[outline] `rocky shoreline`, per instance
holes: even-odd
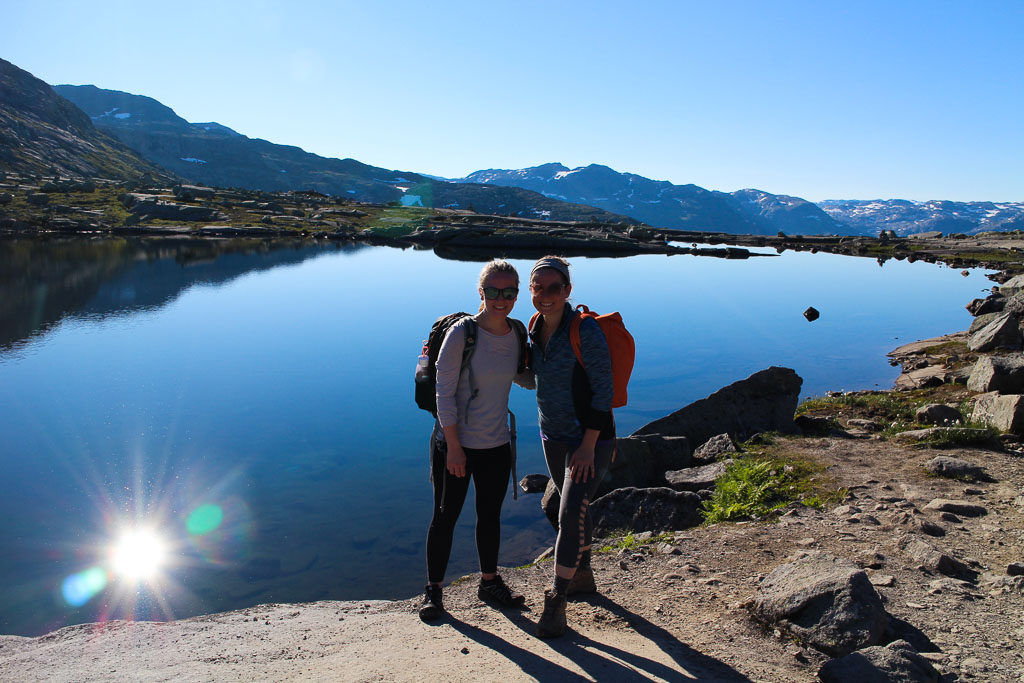
[[[798,405],[801,380],[792,370],[771,367],[619,439],[620,455],[592,509],[604,539],[594,561],[599,591],[569,605],[570,633],[558,642],[538,641],[532,633],[551,570],[543,555],[530,567],[502,569],[506,579],[530,597],[525,612],[499,613],[478,601],[473,580],[456,580],[445,592],[449,616],[435,627],[415,618],[415,600],[268,605],[165,623],[121,622],[72,626],[37,638],[0,636],[0,680],[178,680],[273,679],[390,680],[571,679],[774,681],[1023,681],[1024,677],[1024,369],[1024,278],[1020,235],[930,237],[915,240],[739,236],[634,228],[633,241],[661,248],[670,242],[721,243],[943,262],[952,267],[999,266],[992,294],[967,304],[976,321],[967,331],[906,345],[889,354],[902,371],[893,390],[838,393]],[[807,465],[814,483],[776,510],[701,527],[701,513],[734,462],[785,462],[776,474],[794,488],[807,483],[780,471]],[[463,215],[424,223],[401,239],[344,228],[345,238],[453,249],[456,255],[495,244],[509,219]],[[548,238],[618,241],[618,237],[596,238],[576,223],[564,234],[544,234],[536,249],[548,249]],[[541,504],[550,515],[558,494],[535,474],[524,488],[544,493]],[[116,228],[173,232],[181,226],[145,225]],[[525,233],[562,229],[546,223]],[[366,215],[315,220],[362,220]]]

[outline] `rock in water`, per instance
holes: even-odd
[[[798,401],[802,380],[791,368],[770,367],[724,388],[669,415],[649,423],[634,432],[634,436],[656,434],[667,436],[687,436],[690,443],[703,443],[716,435],[727,433],[737,440],[744,440],[760,432],[776,431],[789,434],[796,432],[793,417]]]
[[[939,675],[929,661],[916,652],[906,640],[898,640],[884,647],[876,646],[867,648],[827,662],[822,666],[818,673],[819,680],[823,683],[889,683],[896,681],[903,683],[936,683],[939,679]]]
[[[528,494],[539,493],[543,493],[546,489],[549,479],[548,475],[540,474],[530,474],[525,476],[520,480],[519,485],[522,491]]]
[[[813,307],[809,307],[804,311],[803,315],[810,323],[818,319],[820,315],[819,311]]]
[[[764,622],[784,627],[815,648],[832,656],[844,656],[855,650],[876,644],[884,633],[888,619],[880,598],[864,571],[848,560],[835,557],[820,551],[798,553],[789,563],[777,567],[763,581],[751,609],[754,616]]]

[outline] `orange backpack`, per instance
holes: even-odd
[[[605,336],[610,355],[613,383],[612,409],[625,406],[627,402],[627,386],[635,361],[635,343],[632,336],[625,327],[620,314],[616,312],[600,315],[590,310],[587,306],[580,304],[575,307],[580,314],[574,317],[569,330],[569,337],[572,348],[580,365],[584,366],[581,349],[580,326],[584,318],[595,319]],[[532,330],[539,313],[531,318],[530,329]]]

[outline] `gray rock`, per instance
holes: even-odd
[[[559,528],[559,520],[560,494],[554,482],[549,479],[541,500],[541,505],[542,509],[553,528],[557,532]]]
[[[925,510],[935,510],[945,512],[950,512],[959,515],[970,517],[974,517],[986,515],[988,511],[984,506],[965,502],[946,499],[934,499],[925,506]]]
[[[972,414],[973,421],[987,424],[999,430],[1019,435],[1024,434],[1024,395],[1019,394],[1009,395],[1002,395],[995,392],[990,392],[976,397],[974,410]]]
[[[550,476],[543,474],[530,474],[525,476],[520,480],[519,485],[522,491],[528,494],[541,493],[545,492]]]
[[[939,476],[956,479],[973,481],[980,480],[989,480],[990,478],[981,466],[957,458],[946,456],[937,456],[924,465],[926,470]]]
[[[993,294],[983,299],[975,299],[965,306],[972,316],[979,317],[983,315],[996,314],[1002,312],[1006,299],[1000,294]]]
[[[1006,572],[1010,576],[1024,576],[1024,563],[1020,562],[1016,562],[1008,564]]]
[[[794,423],[803,435],[815,435],[822,436],[830,434],[833,430],[834,421],[826,417],[817,417],[806,415],[801,415],[794,418]]]
[[[904,549],[911,558],[929,571],[936,571],[946,575],[953,576],[970,572],[967,565],[947,554],[943,553],[929,544],[919,539],[909,538],[904,543]]]
[[[876,431],[880,431],[882,427],[878,422],[868,419],[852,418],[847,421],[847,425],[853,428],[862,429],[873,432]]]
[[[994,350],[998,348],[1021,349],[1021,332],[1017,318],[1010,313],[1002,313],[969,337],[968,344],[969,349],[976,352],[985,352]]]
[[[739,452],[739,448],[727,433],[721,433],[709,439],[700,446],[694,453],[694,459],[702,461],[709,461],[717,459],[719,456],[728,453]]]
[[[851,562],[819,551],[801,552],[789,562],[776,568],[762,582],[751,609],[753,615],[763,622],[784,627],[813,647],[832,656],[843,656],[855,650],[876,644],[884,633],[888,620],[881,599],[870,582],[866,573]]]
[[[938,683],[939,674],[928,660],[923,657],[905,640],[897,640],[884,647],[878,646],[869,647],[836,659],[829,660],[819,669],[818,678],[824,683]]]
[[[713,463],[705,466],[689,468],[666,472],[664,476],[665,480],[671,488],[678,490],[691,491],[714,488],[715,482],[725,471],[728,464],[733,463],[732,458],[727,460]]]
[[[999,312],[993,312],[989,313],[985,313],[977,316],[973,319],[968,331],[968,335],[975,333],[996,318],[999,314]]]
[[[633,531],[667,531],[684,529],[699,525],[702,520],[700,515],[701,501],[699,496],[691,492],[682,492],[663,487],[641,489],[629,487],[615,490],[593,501],[590,507],[596,534],[603,534],[622,529]]]
[[[922,424],[940,425],[947,424],[951,425],[963,421],[963,417],[959,410],[953,407],[942,404],[930,404],[921,407],[915,413],[915,419],[917,423]]]
[[[26,200],[30,205],[37,206],[44,206],[50,203],[50,198],[48,194],[42,193],[35,193],[31,192],[26,195]]]
[[[1024,394],[1024,359],[1018,353],[1010,356],[983,356],[976,361],[967,383],[967,388],[972,391],[981,392],[989,392],[994,391],[1004,394]]]
[[[154,219],[190,221],[217,221],[228,220],[228,216],[215,208],[185,205],[162,201],[146,201],[134,204],[129,212],[141,219]]]
[[[644,439],[630,437],[616,439],[616,452],[615,457],[597,490],[598,497],[619,488],[630,487],[643,488],[651,484],[655,474],[649,445]]]
[[[1024,292],[1018,292],[1006,299],[1003,311],[1015,315],[1020,320],[1024,315]]]
[[[693,457],[689,440],[682,436],[665,436],[654,434],[639,437],[648,444],[651,457],[654,463],[655,473],[659,475],[665,471],[689,467],[692,463]]]
[[[687,436],[691,443],[703,443],[715,435],[727,433],[739,440],[744,440],[759,432],[773,431],[795,433],[793,418],[803,380],[790,368],[771,367],[732,384],[667,416],[654,421],[637,430],[633,435],[660,434],[666,436]]]
[[[182,185],[174,189],[174,195],[178,198],[183,201],[198,199],[213,199],[216,194],[216,189],[209,187],[191,185]]]
[[[999,293],[1007,296],[1011,296],[1019,293],[1024,292],[1024,275],[1016,275],[999,286]]]
[[[939,435],[945,432],[949,432],[953,430],[957,433],[962,434],[967,434],[980,436],[986,433],[985,429],[958,427],[960,428],[938,427],[931,427],[923,429],[910,430],[896,434],[896,439],[906,441],[923,440],[927,439],[935,435]]]
[[[619,488],[628,487],[645,488],[651,486],[660,486],[663,482],[663,473],[668,470],[688,467],[692,461],[688,439],[684,437],[669,437],[654,434],[617,439],[615,457],[599,488],[595,498]]]

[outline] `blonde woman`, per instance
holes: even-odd
[[[442,587],[452,545],[453,533],[472,479],[475,489],[476,513],[476,541],[481,575],[478,597],[500,607],[522,607],[525,597],[513,592],[496,572],[500,540],[500,514],[514,461],[508,419],[508,399],[511,385],[520,367],[525,328],[521,322],[509,318],[518,297],[519,277],[513,265],[498,259],[485,265],[479,276],[477,291],[482,303],[477,314],[452,326],[441,345],[436,366],[437,418],[444,439],[435,440],[431,463],[435,502],[426,545],[428,580],[419,614],[424,621],[436,620],[443,614]],[[473,351],[464,369],[462,360],[468,334],[472,336]]]

